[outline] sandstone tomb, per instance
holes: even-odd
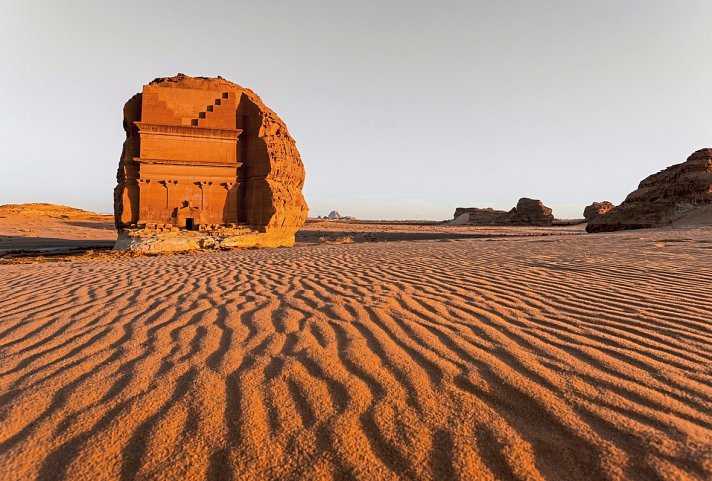
[[[114,200],[115,223],[121,235],[116,247],[142,250],[136,246],[150,244],[153,251],[182,250],[198,246],[251,246],[272,247],[293,245],[295,233],[306,220],[307,206],[301,191],[304,183],[305,170],[295,144],[284,123],[254,92],[221,78],[191,77],[179,73],[174,77],[156,79],[143,87],[142,92],[133,96],[124,107],[124,128],[126,136],[118,169]],[[190,239],[183,244],[178,238]],[[211,242],[200,238],[210,236]]]

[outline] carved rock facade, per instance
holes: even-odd
[[[124,105],[124,128],[126,136],[117,174],[117,185],[114,192],[115,224],[120,231],[142,232],[154,225],[170,231],[218,231],[225,233],[248,232],[253,245],[271,247],[293,245],[295,233],[307,219],[307,205],[301,192],[305,176],[303,163],[285,124],[254,92],[221,78],[191,77],[179,73],[176,77],[154,79]]]
[[[710,207],[712,203],[712,149],[707,148],[696,151],[683,163],[674,165],[648,177],[639,183],[638,189],[629,194],[623,203],[600,217],[589,222],[586,228],[587,232],[600,232],[665,226]]]

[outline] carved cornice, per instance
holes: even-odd
[[[138,157],[134,157],[133,160],[138,163],[143,164],[153,164],[176,165],[185,166],[208,167],[223,167],[238,168],[244,163],[240,162],[217,162],[202,160],[185,160],[163,159],[146,159]]]
[[[144,134],[149,133],[155,135],[177,136],[184,137],[212,138],[237,142],[238,136],[242,133],[242,129],[223,129],[194,126],[155,124],[139,122],[133,122],[138,127],[140,134]]]

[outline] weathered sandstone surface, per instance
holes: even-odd
[[[589,222],[605,214],[615,207],[615,205],[608,201],[601,202],[594,202],[588,206],[586,206],[584,210],[583,215],[586,221]]]
[[[684,163],[676,164],[646,178],[639,184],[638,189],[629,194],[623,203],[609,211],[605,215],[591,221],[586,228],[588,232],[603,232],[630,229],[659,227],[683,221],[687,218],[692,219],[698,224],[712,223],[712,215],[698,215],[704,212],[709,212],[712,205],[712,149],[706,148],[694,152]]]
[[[259,245],[261,233],[246,227],[221,227],[215,226],[209,231],[192,231],[182,230],[176,227],[169,227],[150,224],[142,229],[129,229],[120,235],[114,246],[114,250],[129,251],[138,254],[157,254],[175,252],[182,252],[194,250],[214,250],[253,247]]]
[[[525,198],[520,198],[516,207],[509,211],[496,210],[491,208],[457,208],[454,214],[454,218],[453,222],[458,224],[481,225],[529,225],[548,226],[552,225],[554,218],[552,213],[552,209],[544,205],[540,200]]]
[[[453,218],[462,224],[485,225],[490,225],[509,224],[508,211],[498,210],[490,208],[457,208]]]
[[[120,232],[118,247],[137,244],[141,236],[131,235],[151,231],[148,237],[155,238],[165,232],[149,227],[159,225],[170,232],[199,231],[206,235],[221,235],[218,230],[233,229],[256,247],[293,246],[295,232],[302,226],[307,216],[307,206],[302,193],[305,171],[297,148],[284,123],[254,92],[221,78],[191,77],[180,74],[174,77],[154,79],[124,105],[124,128],[126,135],[118,171],[114,199],[115,223]],[[180,242],[172,238],[166,245],[173,245]]]
[[[516,208],[509,212],[512,219],[512,223],[520,225],[552,225],[554,218],[552,209],[544,205],[540,200],[525,198],[521,198],[518,202]]]

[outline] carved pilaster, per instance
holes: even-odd
[[[136,179],[136,183],[139,192],[139,196],[138,223],[144,223],[151,220],[151,216],[149,214],[150,209],[148,200],[150,197],[149,189],[151,185],[151,179],[140,179]]]
[[[220,184],[226,191],[226,199],[227,211],[223,222],[230,223],[237,223],[237,190],[235,187],[240,184],[236,182],[227,181]]]
[[[205,210],[205,189],[206,189],[213,185],[213,181],[199,181],[194,184],[198,185],[201,190],[201,210]]]
[[[174,187],[178,184],[179,180],[173,180],[165,179],[158,182],[165,187],[166,191],[166,201],[165,208],[170,209],[172,204],[171,203],[170,192],[171,194],[172,187]]]

